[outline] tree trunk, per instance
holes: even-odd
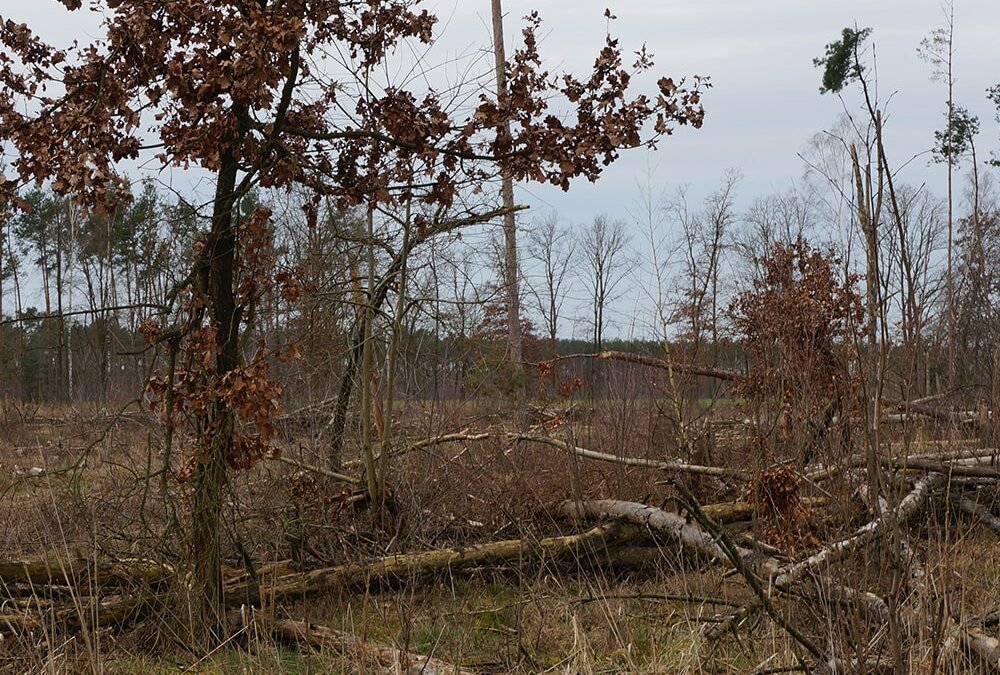
[[[991,393],[991,410],[992,414],[991,423],[991,431],[993,438],[993,447],[1000,447],[1000,344],[995,349],[993,356],[993,371]]]
[[[507,309],[507,355],[519,405],[524,393],[523,363],[523,349],[520,319],[520,299],[519,295],[517,237],[514,209],[513,184],[511,173],[504,163],[501,167],[501,197],[504,210],[503,222],[504,240],[504,279]],[[492,0],[492,18],[497,94],[497,99],[502,113],[507,115],[509,107],[505,69],[506,65],[501,0]],[[500,131],[504,147],[509,146],[510,138],[509,123],[505,118]]]
[[[222,400],[215,399],[207,415],[199,421],[203,457],[194,475],[194,502],[191,527],[191,550],[195,589],[192,630],[193,636],[201,648],[209,648],[222,639],[223,597],[220,544],[221,534],[221,513],[228,470],[228,457],[232,445],[234,425],[233,414]],[[238,330],[240,319],[235,300],[234,277],[236,237],[233,225],[237,163],[230,149],[222,155],[213,207],[212,227],[204,259],[207,269],[207,290],[210,302],[209,315],[216,330],[216,377],[219,381],[239,364]]]

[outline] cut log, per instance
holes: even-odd
[[[476,675],[475,671],[428,656],[416,655],[391,646],[363,640],[353,634],[320,625],[307,623],[303,621],[284,620],[272,623],[272,632],[279,640],[294,644],[305,644],[315,648],[331,650],[357,661],[362,665],[376,665],[388,672],[403,673],[407,675]]]

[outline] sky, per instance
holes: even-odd
[[[744,206],[755,196],[785,191],[803,175],[804,164],[798,156],[814,135],[832,127],[844,106],[839,97],[819,93],[820,71],[811,63],[845,26],[872,27],[880,95],[886,111],[885,136],[888,153],[902,180],[943,193],[944,168],[929,163],[925,153],[932,144],[934,130],[942,127],[946,91],[943,83],[930,81],[931,67],[916,54],[922,38],[946,23],[945,9],[938,0],[774,0],[761,2],[742,0],[503,0],[508,54],[519,41],[521,17],[537,9],[544,22],[540,49],[549,71],[587,72],[609,29],[629,52],[645,44],[657,66],[637,83],[636,91],[655,92],[654,82],[661,74],[677,79],[695,74],[711,77],[712,87],[703,100],[707,114],[703,129],[681,128],[660,143],[657,151],[628,150],[595,185],[579,179],[567,194],[548,186],[518,186],[516,199],[539,214],[554,211],[567,223],[587,223],[597,214],[630,220],[640,201],[639,183],[651,182],[656,193],[690,185],[689,197],[695,202],[718,186],[726,170],[737,169],[744,175],[737,190],[737,206]],[[955,0],[955,100],[981,118],[982,130],[977,144],[982,157],[999,145],[1000,127],[984,89],[1000,81],[1000,54],[996,43],[1000,28],[1000,0]],[[440,39],[431,56],[443,61],[455,54],[487,49],[490,43],[489,0],[428,0],[423,6],[440,16]],[[0,16],[31,25],[55,45],[99,35],[99,24],[94,15],[67,12],[56,0],[0,0]],[[180,188],[203,177],[176,175],[166,178]],[[603,17],[606,6],[618,17],[610,23]],[[844,101],[854,111],[858,101],[848,94]]]

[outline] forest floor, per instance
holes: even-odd
[[[802,649],[763,611],[743,577],[650,533],[621,553],[601,548],[557,560],[525,555],[524,559],[319,593],[235,611],[233,639],[206,657],[185,649],[183,600],[162,603],[154,613],[98,627],[95,612],[71,587],[27,593],[4,582],[0,619],[35,610],[46,619],[28,631],[0,625],[0,672],[94,673],[305,673],[386,672],[385,659],[362,650],[313,650],[278,640],[261,626],[291,618],[356,635],[362,642],[427,656],[480,673],[763,673],[801,670]],[[494,432],[490,439],[433,444],[394,458],[390,515],[377,518],[358,501],[355,488],[325,476],[269,459],[235,477],[229,496],[226,546],[229,566],[280,564],[296,571],[375,560],[386,555],[519,539],[535,543],[545,537],[584,532],[590,525],[561,516],[557,507],[563,500],[623,500],[683,513],[674,490],[658,469],[582,458],[550,445],[507,438],[508,424],[489,402],[474,404],[416,404],[400,412],[396,431],[411,442],[461,430]],[[178,566],[183,559],[188,486],[162,474],[161,431],[144,413],[4,406],[0,438],[0,538],[4,560],[80,558],[120,561],[150,560]],[[529,421],[533,436],[558,437],[580,446],[623,457],[660,460],[672,457],[751,472],[767,463],[751,455],[734,409],[715,408],[693,450],[668,447],[663,439],[672,437],[662,401],[633,400],[563,406]],[[991,616],[1000,606],[1000,540],[997,532],[936,506],[907,524],[940,612],[958,620]],[[793,560],[849,535],[868,520],[855,480],[802,486],[802,497],[823,499],[823,505],[804,509],[778,548]],[[850,631],[855,615],[775,596],[776,610],[820,644]],[[841,564],[839,574],[855,586],[886,594],[893,587],[876,546]],[[976,439],[915,431],[894,435],[893,456],[976,446]],[[308,423],[285,428],[281,445],[285,459],[323,466],[323,450]],[[745,488],[733,482],[695,474],[685,484],[703,505],[744,500]],[[915,636],[905,659],[917,674],[936,658],[933,636]],[[83,630],[69,630],[43,609],[65,595]],[[768,538],[757,519],[727,525],[733,537]],[[955,660],[943,672],[968,672],[965,661]],[[173,466],[183,463],[183,447],[177,448]]]

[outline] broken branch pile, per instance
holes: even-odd
[[[751,479],[747,471],[671,460],[633,458],[590,450],[562,440],[520,433],[457,433],[423,440],[401,449],[408,452],[446,443],[469,443],[491,439],[507,443],[538,443],[580,458],[660,471],[676,489],[686,514],[624,500],[566,501],[555,507],[560,517],[593,524],[583,532],[536,538],[531,537],[389,555],[379,559],[300,571],[283,562],[262,566],[253,573],[231,570],[226,574],[225,597],[229,607],[267,606],[324,593],[399,586],[482,569],[554,564],[577,570],[598,566],[651,567],[665,541],[701,561],[735,570],[755,595],[751,605],[736,608],[725,627],[737,626],[739,616],[762,610],[797,642],[817,668],[851,663],[849,655],[833,653],[829,645],[791,622],[788,608],[798,603],[848,607],[878,624],[898,623],[909,636],[921,633],[929,619],[920,610],[921,595],[929,592],[918,550],[909,544],[907,530],[920,514],[941,501],[999,531],[997,516],[971,496],[971,489],[995,488],[998,476],[993,449],[977,449],[902,458],[881,458],[875,463],[890,473],[889,482],[905,486],[905,494],[891,507],[885,496],[872,500],[874,517],[846,536],[821,544],[796,559],[781,555],[776,549],[740,539],[725,526],[761,518],[760,506],[740,500],[701,506],[684,486],[683,476],[707,476],[739,484]],[[167,594],[188,583],[188,576],[166,565],[139,559],[100,561],[79,555],[0,562],[0,580],[4,604],[0,611],[0,633],[24,634],[58,623],[70,631],[128,624],[166,601]],[[268,623],[268,633],[282,641],[336,651],[407,672],[470,672],[456,665],[364,640],[328,627],[288,620]],[[846,566],[864,551],[886,546],[900,549],[913,575],[911,596],[901,604],[847,582]],[[1000,640],[988,633],[988,622],[966,623],[947,615],[940,631],[948,658],[956,656],[959,647],[993,672],[1000,672]],[[862,458],[847,457],[839,465],[801,474],[807,483],[816,484],[848,471],[864,471]],[[800,503],[814,509],[827,507],[829,496],[803,497]],[[299,470],[313,471],[309,465],[294,463]]]

